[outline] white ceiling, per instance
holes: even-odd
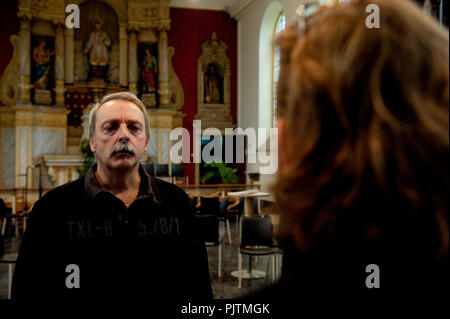
[[[236,6],[240,2],[243,0],[170,0],[170,6],[175,7],[193,8],[198,9],[223,10],[229,11],[232,8]]]

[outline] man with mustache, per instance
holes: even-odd
[[[61,186],[49,192],[34,205],[29,224],[23,239],[14,275],[12,296],[18,300],[41,298],[79,300],[87,298],[134,301],[144,299],[148,302],[164,300],[179,302],[189,299],[212,299],[207,257],[204,244],[197,238],[191,201],[183,190],[174,185],[148,175],[139,163],[150,140],[149,118],[144,105],[136,96],[130,93],[122,92],[105,96],[91,111],[89,122],[89,137],[91,150],[95,153],[97,161],[83,178]]]

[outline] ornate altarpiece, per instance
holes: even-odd
[[[170,28],[169,0],[99,0],[95,1],[77,0],[20,0],[18,7],[20,26],[19,34],[9,37],[13,48],[13,56],[0,80],[0,99],[5,105],[0,107],[0,188],[37,187],[38,176],[32,165],[41,164],[48,173],[43,186],[51,187],[76,179],[78,175],[76,169],[81,165],[80,146],[86,110],[105,94],[120,91],[129,91],[139,95],[149,110],[153,140],[149,144],[149,155],[158,163],[170,163],[168,134],[172,128],[182,126],[184,95],[182,86],[172,67],[173,47],[168,47],[168,32]],[[80,29],[65,28],[66,16],[65,9],[68,4],[77,4],[80,9]],[[101,39],[108,39],[99,56],[93,58],[97,53],[89,45],[91,34],[98,27],[103,33]],[[107,59],[106,68],[96,67],[102,65],[99,57],[103,54]]]
[[[228,47],[224,42],[218,39],[215,31],[209,40],[205,41],[202,45],[202,54],[197,60],[197,77],[198,81],[197,86],[198,91],[197,112],[196,119],[202,120],[202,128],[214,127],[219,129],[223,132],[224,128],[230,128],[234,127],[231,116],[230,101],[230,79],[231,75],[230,66],[230,62],[226,54]]]
[[[231,114],[230,97],[231,95],[230,90],[231,78],[230,61],[226,54],[228,47],[225,43],[218,38],[215,32],[213,32],[211,38],[205,41],[201,46],[202,50],[202,54],[197,60],[197,113],[194,119],[201,120],[202,131],[208,128],[217,128],[217,134],[224,135],[226,128],[236,128],[233,123]],[[200,184],[201,164],[195,162],[195,182]]]

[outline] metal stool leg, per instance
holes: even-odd
[[[11,299],[11,295],[12,279],[12,268],[13,264],[11,263],[7,266],[9,266],[8,271],[8,299]]]
[[[16,238],[19,238],[19,231],[18,222],[18,218],[15,218],[15,234]]]
[[[218,251],[219,249],[218,264],[218,278],[221,278],[221,271],[222,255],[222,246],[221,248],[222,244],[220,243],[219,242]]]
[[[276,254],[273,254],[272,257],[272,283],[275,283],[276,279]]]
[[[229,220],[225,217],[226,224],[227,228],[228,238],[230,244],[232,243],[231,236],[230,227]]]
[[[3,237],[5,234],[7,219],[8,218],[3,218],[2,221],[2,228],[1,233]]]
[[[241,279],[242,273],[241,275],[242,269],[241,261],[242,263],[241,257],[242,259],[240,252],[240,248],[238,251],[238,266],[239,264],[238,269],[238,288],[241,288],[242,278]]]

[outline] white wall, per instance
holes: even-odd
[[[268,66],[265,62],[268,57],[272,55],[271,50],[271,44],[267,36],[267,30],[274,30],[279,13],[283,10],[286,15],[287,24],[295,18],[295,12],[300,4],[315,2],[312,0],[253,0],[244,9],[233,16],[238,22],[238,125],[243,128],[248,127],[254,127],[268,122],[260,117],[258,112],[260,107],[267,110],[270,114],[271,107],[263,106],[260,103],[260,92],[264,92],[268,89],[271,90],[264,81],[259,81],[263,77],[271,77],[272,63]],[[261,41],[265,42],[264,45],[265,49],[261,50]],[[266,99],[264,103],[272,103],[272,99]]]
[[[260,75],[258,79],[258,127],[264,128],[268,128],[272,127],[273,121],[272,117],[273,111],[273,41],[273,37],[277,22],[281,12],[284,10],[278,1],[272,1],[266,9],[261,23],[259,32],[258,65],[258,70]],[[265,141],[259,141],[259,146]]]
[[[273,65],[272,58],[272,47],[270,34],[274,31],[277,20],[282,10],[285,14],[287,24],[295,20],[295,11],[301,3],[312,3],[317,1],[311,0],[248,0],[245,6],[237,7],[229,11],[238,22],[238,126],[244,129],[250,127],[256,128],[263,127],[269,128],[272,124],[272,69]],[[260,176],[263,189],[267,189],[267,185],[273,180],[274,176]],[[257,172],[259,168],[257,164],[248,163],[247,172]]]

